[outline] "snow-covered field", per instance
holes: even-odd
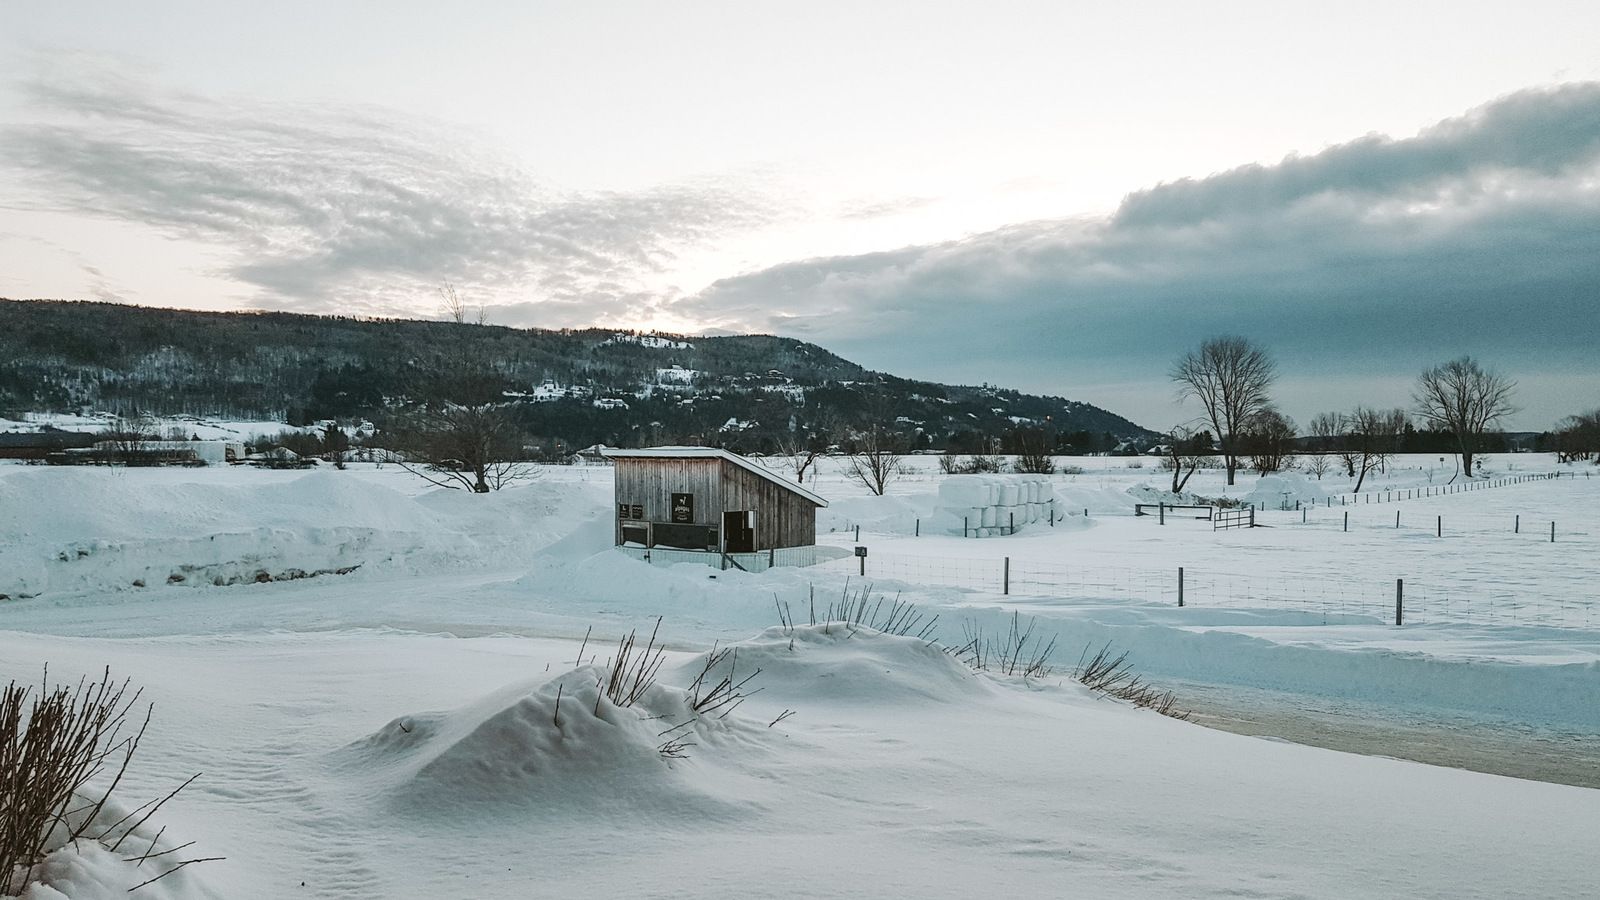
[[[819,608],[863,584],[856,560],[755,574],[693,566],[652,567],[610,551],[610,470],[552,467],[536,481],[482,498],[434,489],[395,467],[283,472],[236,468],[133,470],[0,466],[0,678],[112,671],[144,685],[156,718],[121,796],[139,803],[204,773],[158,816],[169,837],[226,860],[193,867],[139,892],[148,896],[284,897],[763,896],[1585,896],[1600,877],[1591,846],[1600,811],[1600,786],[1599,479],[1539,455],[1505,455],[1488,463],[1497,477],[1564,471],[1568,477],[1385,503],[1338,501],[1344,478],[1261,484],[1251,475],[1226,492],[1219,473],[1196,474],[1189,492],[1309,507],[1257,513],[1264,528],[1213,532],[1207,522],[1132,516],[1134,500],[1156,500],[1168,480],[1152,460],[1070,459],[1083,473],[1053,477],[1062,519],[985,540],[927,533],[942,476],[927,456],[884,497],[870,497],[828,460],[813,488],[833,502],[818,520],[826,543],[867,545],[871,591],[917,603],[948,645],[973,626],[996,630],[1017,610],[1058,641],[1056,673],[1030,681],[972,670],[919,640],[808,625],[813,597]],[[1066,676],[1083,648],[1111,641],[1154,683],[1188,692],[1199,721],[1336,747],[1340,721],[1385,723],[1350,754],[1179,722],[1091,694]],[[733,644],[759,692],[727,717],[686,726],[686,759],[662,759],[660,734],[685,720],[685,694],[712,645]],[[657,686],[630,709],[595,702],[595,671],[629,629],[649,630],[659,616],[668,651]],[[61,854],[51,872],[66,897],[118,897],[150,867]],[[1559,785],[1381,757],[1401,755],[1514,772],[1515,766],[1425,745],[1498,734],[1506,756],[1537,757]],[[1430,459],[1402,459],[1366,489],[1390,492],[1442,487],[1452,473]],[[1405,578],[1407,625],[1392,625],[1395,578]],[[780,607],[801,624],[777,629]],[[1175,604],[1180,565],[1187,605]]]

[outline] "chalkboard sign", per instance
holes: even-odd
[[[694,522],[694,495],[689,493],[671,493],[671,510],[670,521],[679,524],[690,524]]]

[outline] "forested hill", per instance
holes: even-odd
[[[260,312],[196,312],[102,303],[0,300],[0,417],[21,412],[94,410],[130,414],[190,414],[296,423],[329,418],[384,418],[388,412],[411,401],[477,398],[446,396],[459,385],[524,406],[529,433],[576,446],[597,442],[625,446],[671,442],[712,442],[749,451],[770,449],[780,437],[810,433],[828,437],[875,424],[892,428],[914,445],[968,449],[988,438],[1016,440],[1026,432],[1047,436],[1057,450],[1086,452],[1126,438],[1148,438],[1149,431],[1091,404],[988,387],[948,386],[871,372],[810,343],[769,336],[684,337],[601,330],[538,330],[414,320],[375,320]]]

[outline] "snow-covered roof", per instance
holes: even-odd
[[[605,448],[602,452],[608,458],[702,458],[725,460],[795,493],[822,507],[828,507],[827,500],[795,483],[782,478],[765,468],[725,449],[688,446],[666,446],[631,450]]]

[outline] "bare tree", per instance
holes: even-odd
[[[1018,453],[1013,465],[1014,472],[1025,474],[1053,474],[1056,469],[1055,461],[1050,453],[1050,436],[1042,429],[1030,429],[1018,434]]]
[[[466,324],[468,320],[468,310],[453,284],[446,282],[439,289],[441,297],[441,305],[448,320],[457,324]],[[474,324],[481,325],[486,324],[486,309],[479,304],[474,317]]]
[[[1232,486],[1240,461],[1239,440],[1251,418],[1270,405],[1268,391],[1276,376],[1276,364],[1266,351],[1246,338],[1235,336],[1222,336],[1206,340],[1195,350],[1190,351],[1175,364],[1170,374],[1171,379],[1179,385],[1179,400],[1193,397],[1199,400],[1221,446],[1227,473],[1227,483]]]
[[[1509,399],[1516,383],[1492,370],[1486,370],[1468,355],[1425,370],[1419,378],[1413,398],[1418,414],[1429,423],[1454,435],[1465,476],[1472,477],[1474,455],[1481,448],[1484,435],[1503,418],[1516,411]]]
[[[1319,482],[1331,467],[1329,454],[1338,448],[1343,429],[1342,417],[1339,413],[1323,412],[1312,417],[1307,430],[1309,439],[1308,448],[1311,451],[1306,461],[1306,471],[1316,476]]]
[[[1302,466],[1307,473],[1313,475],[1320,481],[1331,468],[1331,460],[1326,453],[1315,452],[1306,456]]]
[[[119,420],[117,424],[100,431],[96,436],[96,441],[105,453],[108,461],[126,463],[135,460],[160,439],[154,426],[135,420]]]
[[[1270,406],[1260,410],[1248,420],[1240,440],[1241,448],[1251,453],[1250,464],[1258,474],[1264,476],[1281,470],[1292,465],[1296,427],[1292,419]]]
[[[442,487],[486,493],[532,477],[536,470],[521,458],[521,448],[511,409],[505,404],[489,403],[467,404],[441,402],[426,406],[408,415],[392,434],[395,447],[407,458],[401,465],[420,477]]]
[[[1368,474],[1382,465],[1396,450],[1408,420],[1406,412],[1400,409],[1385,411],[1358,407],[1349,414],[1341,417],[1345,430],[1343,436],[1341,453],[1353,470],[1352,475],[1357,479],[1352,490],[1358,493]]]
[[[790,435],[777,438],[777,445],[779,452],[785,459],[788,467],[794,472],[797,483],[803,484],[807,472],[812,470],[816,462],[824,453],[824,445],[820,440],[810,435],[802,437],[798,435]]]
[[[969,474],[990,474],[999,473],[1003,466],[1000,454],[1000,445],[998,439],[990,437],[983,440],[981,452],[972,454],[960,464],[960,471]]]
[[[1563,421],[1555,436],[1555,448],[1559,462],[1572,462],[1593,459],[1600,465],[1600,408],[1593,411],[1572,416]]]
[[[884,495],[888,485],[905,472],[898,440],[893,436],[875,427],[856,442],[855,450],[849,455],[844,471],[846,476],[859,482],[875,495]]]
[[[1166,433],[1167,452],[1162,461],[1162,467],[1172,472],[1171,493],[1176,494],[1181,492],[1195,471],[1210,461],[1210,438],[1209,433],[1188,425],[1177,425]]]
[[[466,320],[466,311],[465,306],[453,284],[446,282],[438,289],[441,296],[441,305],[448,320],[457,324],[464,324]]]

